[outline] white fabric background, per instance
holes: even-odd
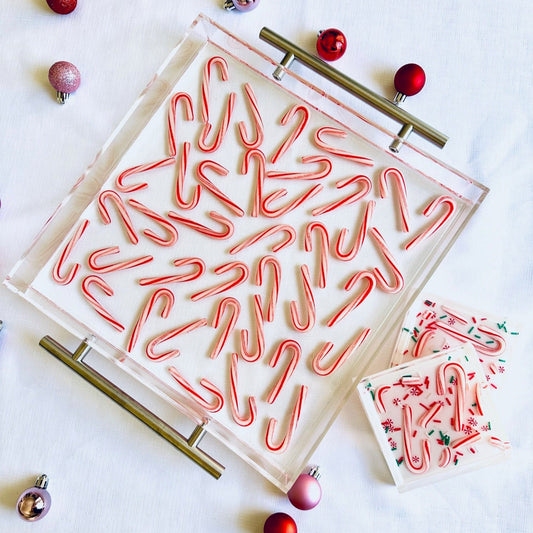
[[[281,493],[211,438],[204,443],[228,468],[218,482],[38,347],[38,340],[47,333],[68,344],[70,340],[58,326],[2,286],[0,290],[0,316],[6,327],[0,335],[0,532],[174,532],[261,533],[264,520],[271,512],[284,511],[296,518],[300,532],[400,531],[515,532],[531,531],[532,460],[531,387],[533,376],[531,359],[533,203],[533,134],[532,46],[533,8],[528,0],[485,0],[426,2],[413,0],[341,2],[266,0],[250,14],[226,13],[217,0],[134,0],[119,2],[79,0],[76,12],[65,17],[50,12],[44,0],[0,0],[1,99],[0,104],[0,278],[4,278],[80,175],[197,14],[201,11],[278,60],[282,56],[257,38],[263,24],[311,50],[317,30],[335,26],[346,32],[350,50],[335,66],[380,93],[392,98],[391,80],[395,69],[411,60],[424,66],[429,80],[424,91],[404,106],[451,137],[443,152],[423,142],[423,148],[491,188],[491,192],[427,287],[466,305],[494,313],[507,314],[521,323],[520,345],[515,349],[501,410],[514,450],[505,462],[403,494],[398,494],[356,397],[347,404],[312,459],[322,467],[323,502],[313,511],[294,510]],[[42,472],[49,474],[53,508],[44,520],[31,526],[18,519],[14,507],[17,496]],[[49,65],[62,59],[74,62],[82,72],[82,85],[65,107],[57,105],[46,78]],[[339,91],[334,94],[355,106],[360,105]]]

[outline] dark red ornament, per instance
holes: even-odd
[[[59,14],[68,14],[72,12],[76,8],[77,4],[77,0],[46,0],[49,7],[55,12]]]
[[[421,91],[425,84],[426,78],[424,70],[419,65],[412,63],[401,66],[396,73],[394,79],[394,85],[397,92],[407,96],[413,96]]]
[[[295,521],[288,514],[280,512],[270,515],[265,522],[264,527],[264,533],[297,533],[297,527]]]
[[[331,28],[320,32],[317,41],[316,46],[318,55],[325,61],[333,61],[339,59],[346,52],[347,43],[345,35],[338,29]]]

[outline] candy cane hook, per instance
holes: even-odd
[[[302,163],[306,164],[311,163],[319,163],[322,167],[313,172],[297,172],[271,171],[267,172],[267,177],[274,179],[301,180],[317,180],[322,179],[328,176],[332,169],[332,163],[328,158],[320,156],[305,156],[301,158]]]
[[[337,190],[353,184],[361,186],[359,190],[341,199],[312,210],[313,216],[318,216],[329,212],[343,206],[352,204],[365,197],[372,189],[372,182],[366,175],[359,175],[338,181],[336,183]]]
[[[307,224],[305,231],[304,247],[305,251],[310,252],[312,251],[312,235],[313,231],[317,232],[319,236],[320,248],[320,267],[318,275],[318,281],[317,283],[320,288],[325,288],[328,268],[328,253],[330,241],[329,240],[329,234],[327,228],[320,222],[311,222]]]
[[[135,346],[137,342],[142,328],[146,322],[154,307],[159,299],[163,299],[164,301],[160,316],[165,319],[168,317],[174,305],[175,300],[174,295],[171,291],[165,288],[161,288],[154,291],[149,298],[140,314],[132,332],[126,348],[128,352],[131,352]]]
[[[224,346],[235,327],[241,311],[241,306],[238,300],[232,297],[225,298],[219,303],[211,324],[212,328],[218,328],[223,316],[226,314],[226,310],[229,309],[229,318],[227,324],[220,334],[216,343],[210,355],[211,359],[216,359],[222,350]]]
[[[277,151],[271,158],[271,163],[276,163],[279,159],[290,147],[302,133],[306,126],[309,120],[309,111],[306,107],[299,105],[293,105],[281,119],[281,124],[284,126],[293,118],[296,113],[300,113],[301,117],[295,128],[280,146]]]
[[[403,422],[403,435],[402,435],[405,457],[405,464],[409,471],[416,474],[421,474],[425,472],[429,469],[431,460],[429,439],[424,439],[422,443],[422,458],[418,466],[414,463],[411,451],[412,419],[412,411],[410,405],[404,405],[402,414]]]
[[[311,285],[309,270],[307,265],[301,265],[300,269],[303,286],[305,297],[305,303],[307,319],[306,322],[302,322],[298,309],[298,305],[296,301],[290,301],[290,311],[292,324],[295,329],[302,332],[310,330],[314,327],[316,319],[316,307]]]
[[[97,262],[99,258],[104,256],[117,254],[121,252],[118,246],[114,246],[97,250],[90,255],[88,259],[88,264],[92,270],[98,273],[106,273],[133,268],[150,262],[153,260],[153,256],[149,255],[140,257],[136,259],[128,260],[105,265],[102,265]]]
[[[264,153],[256,149],[251,149],[245,153],[241,167],[241,174],[244,175],[248,174],[251,157],[255,157],[257,164],[257,172],[255,193],[253,206],[251,216],[256,217],[261,214],[262,204],[263,187],[265,176],[266,159]]]
[[[284,240],[272,246],[271,251],[276,252],[292,244],[296,239],[296,232],[293,227],[285,224],[281,224],[270,227],[247,239],[232,248],[229,253],[233,255],[241,251],[245,248],[254,244],[260,240],[280,232],[285,232],[287,236]]]
[[[210,90],[211,70],[214,64],[218,67],[219,76],[222,81],[227,81],[229,77],[228,72],[228,66],[226,60],[219,56],[214,56],[208,60],[205,66],[204,66],[202,82],[202,89],[201,112],[202,122],[207,123],[209,122],[209,98]]]
[[[292,352],[292,354],[288,364],[277,382],[268,395],[267,402],[270,404],[274,403],[286,382],[290,379],[296,368],[301,357],[302,352],[301,347],[295,340],[285,340],[280,343],[269,362],[269,365],[272,369],[276,367],[281,357],[285,353]]]
[[[238,366],[238,354],[232,352],[230,371],[230,396],[232,417],[237,424],[243,427],[248,427],[256,420],[257,414],[257,409],[255,397],[249,396],[248,400],[249,414],[246,418],[240,415],[240,410],[237,393],[238,383],[237,364]]]
[[[318,194],[323,190],[323,186],[321,184],[317,184],[309,189],[304,193],[284,206],[276,209],[270,209],[270,204],[274,201],[287,195],[287,189],[279,189],[271,193],[263,198],[262,209],[264,215],[270,218],[275,218],[280,217],[292,211],[309,199],[312,198]]]
[[[254,317],[256,333],[256,349],[253,353],[249,348],[249,333],[247,329],[241,329],[241,357],[248,362],[255,362],[261,358],[265,350],[264,323],[262,309],[262,301],[260,295],[254,294]]]
[[[505,338],[490,328],[480,325],[477,329],[482,333],[489,335],[494,342],[490,345],[484,344],[477,339],[466,334],[460,332],[451,327],[447,324],[438,320],[434,325],[436,328],[447,333],[453,337],[464,342],[470,342],[478,352],[488,356],[499,356],[505,351],[506,345]]]
[[[189,394],[197,403],[207,411],[215,413],[221,410],[224,404],[224,398],[222,393],[218,387],[208,380],[203,377],[200,381],[200,385],[209,392],[213,394],[214,398],[212,402],[209,402],[202,397],[199,393],[195,391],[191,384],[181,375],[175,367],[172,366],[167,369],[171,375]]]
[[[111,220],[106,205],[106,201],[110,201],[115,204],[117,210],[125,226],[129,239],[133,244],[137,244],[139,241],[124,203],[119,195],[115,191],[109,190],[105,190],[99,195],[98,202],[98,209],[104,224],[110,224]]]
[[[97,313],[110,323],[112,327],[121,332],[125,329],[123,325],[116,320],[98,301],[91,293],[89,289],[92,284],[96,285],[108,296],[114,296],[114,291],[101,277],[94,275],[90,275],[83,279],[82,284],[82,292],[87,301],[90,303]]]
[[[178,232],[172,224],[163,217],[140,202],[133,199],[127,199],[128,204],[138,211],[155,221],[167,234],[166,238],[159,236],[150,229],[143,230],[144,235],[157,244],[167,247],[168,246],[172,246],[178,241]]]
[[[241,262],[236,261],[221,265],[214,269],[215,274],[219,275],[227,272],[231,270],[235,270],[239,271],[234,279],[220,284],[208,289],[202,291],[191,296],[191,301],[197,301],[203,298],[219,294],[245,282],[249,276],[249,270],[247,265]]]
[[[404,233],[409,231],[409,212],[407,202],[407,192],[405,180],[402,173],[398,169],[390,167],[383,170],[380,175],[379,180],[379,193],[381,198],[383,199],[387,197],[388,189],[388,179],[392,178],[396,186],[399,210],[400,214],[401,229]]]
[[[378,267],[374,268],[373,272],[376,278],[378,284],[381,289],[388,293],[394,294],[400,292],[404,286],[404,279],[400,271],[397,263],[386,243],[384,238],[378,230],[375,227],[371,227],[370,233],[389,266],[392,271],[394,280],[392,284],[387,283],[381,271]]]
[[[55,264],[52,273],[53,278],[58,284],[65,285],[70,284],[82,266],[78,263],[74,263],[66,274],[61,274],[61,270],[66,260],[71,254],[73,249],[84,233],[89,224],[89,220],[85,219],[81,221],[70,240],[68,241],[59,258]]]
[[[466,384],[466,375],[463,367],[459,363],[453,362],[441,364],[437,372],[436,388],[437,394],[442,395],[446,394],[447,390],[446,376],[447,370],[454,370],[456,374],[457,380],[456,393],[455,412],[453,424],[455,431],[461,431],[463,425],[465,406]]]
[[[205,264],[203,260],[199,258],[192,257],[190,258],[183,258],[177,259],[172,263],[177,267],[188,265],[193,265],[194,269],[190,273],[175,275],[154,277],[142,278],[139,281],[139,285],[144,286],[148,285],[172,283],[187,282],[195,280],[202,276],[205,271]]]
[[[190,210],[195,208],[199,203],[201,192],[201,186],[197,184],[193,190],[192,196],[188,202],[184,198],[184,181],[187,170],[190,150],[191,146],[191,142],[183,142],[183,149],[179,161],[176,180],[175,197],[176,203],[182,210]]]
[[[366,238],[368,227],[371,222],[375,206],[375,202],[371,199],[367,204],[358,232],[354,239],[353,245],[346,251],[343,251],[345,237],[348,231],[345,227],[340,231],[335,244],[334,253],[336,258],[342,261],[351,261],[356,257],[364,243]]]
[[[175,164],[175,159],[172,155],[171,157],[149,163],[138,165],[130,168],[124,171],[116,178],[115,183],[116,189],[125,193],[129,193],[144,189],[148,187],[148,183],[144,182],[125,186],[124,181],[127,177],[158,168],[169,166]]]
[[[219,223],[222,227],[222,231],[216,231],[205,226],[199,223],[183,217],[172,211],[167,212],[167,216],[172,219],[202,234],[215,239],[230,239],[234,232],[234,225],[229,219],[214,211],[210,211],[208,215],[211,219]]]
[[[335,148],[331,146],[323,140],[322,135],[329,135],[340,138],[344,138],[347,136],[347,132],[333,127],[323,127],[316,130],[314,137],[315,144],[320,148],[331,154],[368,166],[373,166],[374,162],[372,159],[356,155],[350,152],[341,149]]]
[[[172,156],[176,156],[176,110],[179,100],[184,103],[185,116],[187,121],[191,121],[194,120],[194,115],[192,97],[187,93],[181,92],[173,95],[170,102],[169,112],[167,116],[168,128],[168,132],[169,154]]]
[[[220,147],[229,127],[229,125],[235,104],[236,93],[232,92],[229,96],[223,118],[215,135],[211,145],[208,145],[206,140],[210,133],[213,126],[208,122],[205,123],[198,139],[198,146],[203,152],[211,153],[215,151]]]
[[[273,256],[263,256],[257,266],[255,282],[257,286],[262,286],[264,277],[264,268],[269,264],[272,266],[273,276],[274,277],[271,288],[266,315],[266,320],[271,323],[274,319],[275,308],[278,300],[279,289],[281,282],[281,265],[277,259]]]
[[[258,106],[257,99],[252,87],[249,83],[245,83],[244,88],[248,99],[248,103],[252,114],[255,131],[255,138],[251,140],[247,132],[245,123],[242,121],[238,123],[238,127],[241,139],[244,145],[249,149],[256,149],[261,145],[264,139],[264,127],[262,118]]]

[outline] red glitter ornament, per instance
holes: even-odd
[[[48,5],[55,13],[62,14],[68,14],[72,12],[76,8],[77,4],[77,0],[47,0]]]
[[[345,35],[338,29],[331,28],[320,32],[317,40],[316,47],[318,55],[323,59],[327,61],[333,61],[339,59],[345,53],[347,44]]]
[[[412,63],[401,66],[396,73],[394,79],[394,85],[397,92],[407,96],[413,96],[421,91],[425,84],[426,78],[424,70],[419,65]]]
[[[297,527],[295,521],[289,515],[280,512],[270,515],[265,522],[264,527],[264,533],[297,533]]]

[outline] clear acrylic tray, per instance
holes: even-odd
[[[73,334],[119,370],[145,386],[179,412],[196,421],[284,491],[292,485],[362,375],[365,367],[386,340],[489,190],[405,142],[400,155],[386,150],[394,136],[365,118],[289,71],[280,83],[271,77],[276,63],[201,14],[171,54],[8,278],[6,284]],[[272,317],[267,311],[275,285],[275,266],[280,269],[278,300]],[[306,227],[316,221],[326,229],[330,245],[322,248],[323,229],[313,229],[306,247]],[[245,247],[236,246],[277,225],[284,226]],[[235,286],[213,295],[202,291],[234,281]],[[342,200],[346,202],[322,214],[319,208]],[[264,279],[258,279],[259,261],[268,256],[275,258],[263,261]],[[259,116],[263,123],[263,135],[255,136]],[[221,79],[221,65],[227,65],[227,80]],[[265,178],[261,174],[261,152],[265,157]],[[344,244],[336,246],[342,229]],[[143,313],[154,299],[152,312]],[[186,114],[188,97],[193,104]],[[407,200],[400,199],[404,186]]]

